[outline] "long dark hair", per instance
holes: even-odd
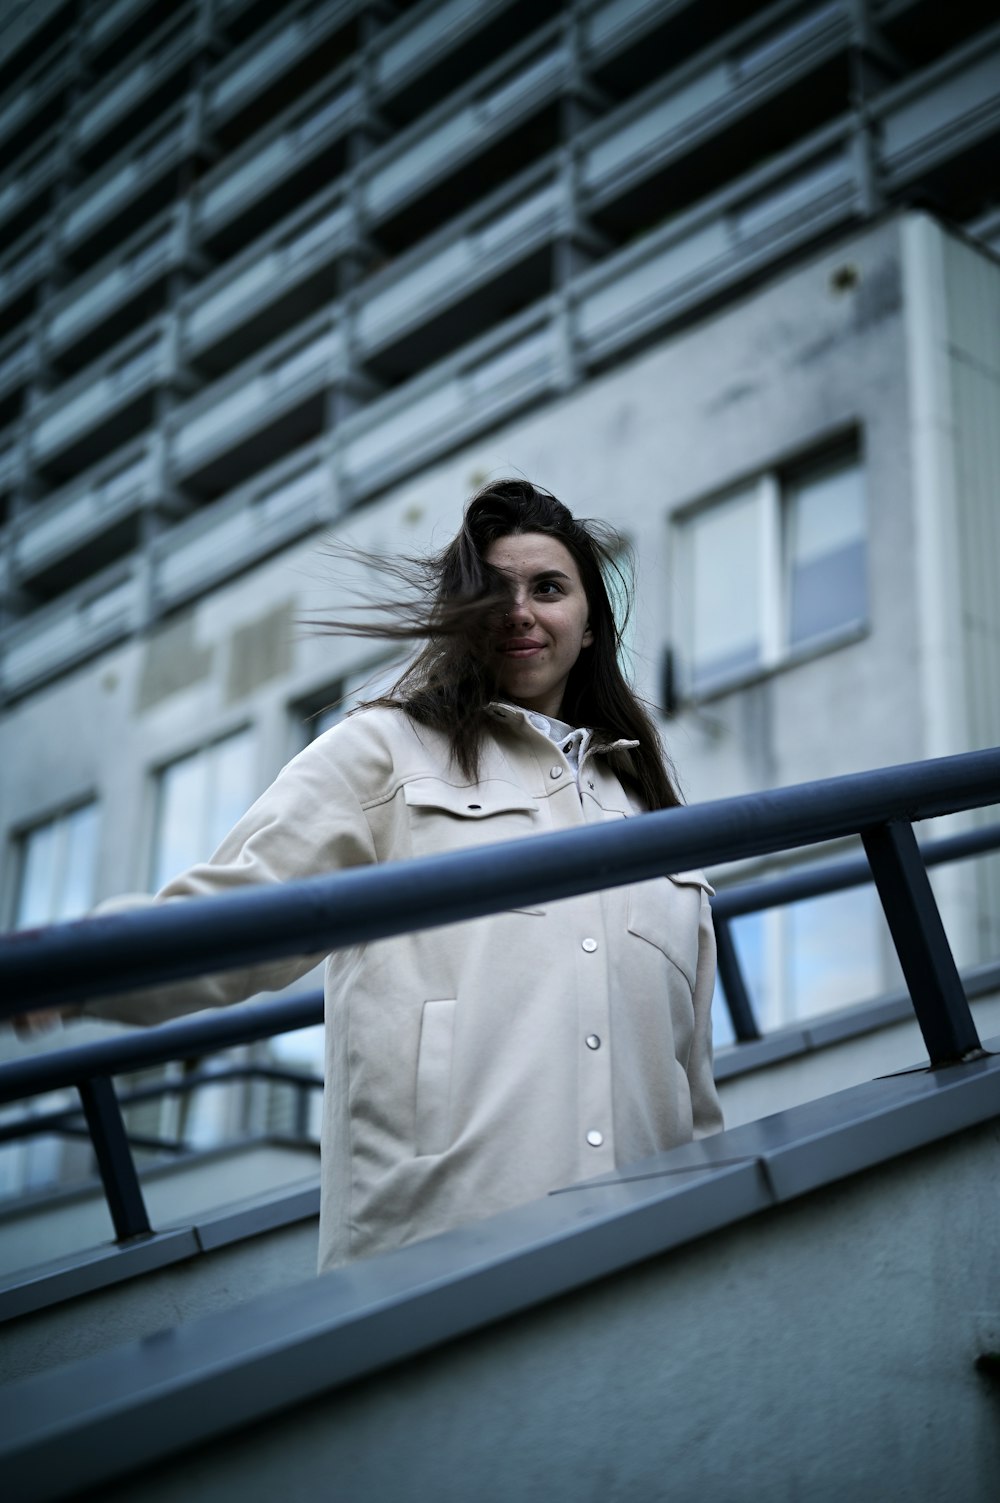
[[[640,743],[620,764],[623,777],[633,786],[647,810],[679,805],[655,723],[624,679],[618,656],[631,605],[628,551],[621,537],[604,523],[578,520],[549,492],[522,479],[502,479],[485,484],[468,502],[459,532],[442,552],[427,559],[370,560],[416,590],[416,600],[373,604],[378,619],[350,626],[341,620],[323,623],[330,629],[394,640],[425,639],[425,644],[387,694],[362,706],[393,705],[447,738],[457,765],[470,780],[477,777],[483,741],[495,727],[487,708],[499,693],[491,638],[509,600],[509,584],[501,572],[484,562],[490,544],[507,537],[529,533],[545,534],[559,540],[575,559],[588,603],[593,645],[579,656],[567,682],[560,717],[573,725],[591,727],[602,740],[630,739]],[[618,619],[608,589],[609,579],[620,603]]]

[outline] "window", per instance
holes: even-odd
[[[732,936],[759,1027],[764,1033],[860,1002],[870,1001],[901,984],[901,975],[875,888],[869,884],[732,919]],[[733,1030],[719,985],[712,1009],[716,1048],[733,1042]]]
[[[14,921],[17,928],[32,927],[76,917],[88,911],[93,906],[98,844],[99,817],[97,801],[91,801],[29,830],[22,836]]]
[[[781,472],[769,472],[680,518],[676,524],[675,627],[682,692],[698,695],[722,688],[814,648],[853,636],[865,626],[868,608],[867,559],[867,513],[863,470],[855,446]]]
[[[344,718],[358,703],[378,698],[389,690],[403,671],[404,662],[394,653],[391,657],[383,656],[361,668],[346,675],[313,698],[307,705],[298,707],[297,714],[305,723],[305,739],[313,740]]]
[[[253,763],[253,737],[247,730],[219,740],[166,766],[159,775],[151,879],[154,891],[171,878],[196,862],[207,859],[225,835],[252,803],[256,792]]]

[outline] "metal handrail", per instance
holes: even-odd
[[[22,1011],[249,965],[280,956],[311,954],[648,879],[675,871],[762,855],[970,809],[1000,801],[1000,748],[844,776],[688,807],[657,811],[638,818],[479,847],[470,851],[358,869],[208,898],[168,904],[15,933],[0,940],[0,1019]]]
[[[981,1054],[981,1047],[911,823],[1000,801],[1000,748],[655,813],[639,819],[483,847],[472,851],[358,870],[207,900],[197,900],[19,933],[0,939],[0,1017],[42,1005],[240,966],[277,956],[329,949],[663,875],[697,864],[710,865],[860,834],[933,1067]],[[151,1232],[111,1079],[115,1069],[136,1068],[138,1040],[129,1037],[0,1068],[0,1101],[51,1088],[60,1067],[79,1090],[119,1240]],[[210,1049],[318,1021],[319,999],[313,997],[240,1009],[240,1018],[202,1019],[158,1029],[144,1064],[170,1039],[164,1058],[177,1058],[181,1038]],[[836,877],[803,873],[797,897],[866,880],[859,863],[842,862]],[[940,860],[994,847],[993,830],[936,843]],[[720,952],[739,973],[721,893],[719,903]],[[791,900],[789,878],[764,885],[759,906]],[[743,1020],[748,1038],[757,1033],[751,1010]],[[730,913],[740,911],[738,891],[729,901]]]

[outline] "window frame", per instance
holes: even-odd
[[[246,811],[263,789],[259,778],[256,759],[259,754],[259,740],[254,723],[248,719],[236,723],[157,760],[149,769],[147,775],[150,793],[147,803],[147,828],[148,834],[140,881],[143,890],[150,892],[158,891],[161,884],[156,879],[163,802],[164,776],[172,767],[190,758],[203,755],[228,740],[247,735],[250,743],[252,772],[248,799],[241,813]],[[204,848],[196,859],[207,860],[212,851]],[[176,875],[177,871],[171,871],[167,880]]]
[[[670,639],[674,646],[678,707],[706,702],[769,677],[782,670],[860,640],[871,632],[871,568],[866,569],[866,609],[863,619],[855,619],[795,644],[791,642],[792,577],[791,508],[800,477],[839,462],[859,469],[863,483],[868,473],[860,429],[852,428],[750,474],[674,510],[670,517],[672,573]],[[739,496],[751,494],[755,498],[758,517],[756,566],[760,588],[759,657],[753,664],[725,670],[697,685],[693,679],[691,649],[694,632],[694,593],[681,583],[693,579],[694,526],[699,518]],[[866,548],[871,544],[871,515],[865,494]]]
[[[28,843],[31,837],[46,827],[62,825],[80,811],[92,807],[97,815],[98,825],[95,843],[92,879],[92,900],[97,891],[101,857],[102,817],[102,801],[96,788],[61,802],[10,829],[8,836],[9,866],[12,878],[4,908],[8,926],[12,931],[20,925],[19,914],[24,879],[27,867]],[[62,921],[58,919],[46,919],[45,923]],[[65,868],[65,850],[62,863]]]

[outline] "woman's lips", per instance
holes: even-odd
[[[545,644],[531,639],[524,639],[503,644],[500,650],[506,656],[516,658],[529,658],[543,650]]]

